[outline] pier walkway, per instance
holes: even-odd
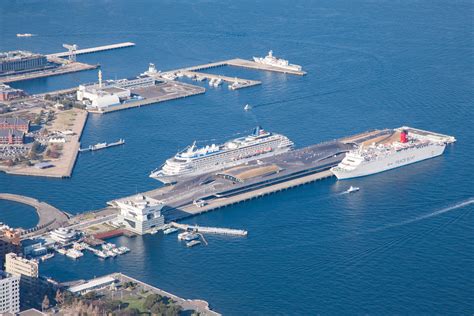
[[[39,221],[36,227],[32,231],[38,232],[39,230],[43,231],[59,227],[68,221],[68,216],[63,212],[49,204],[30,197],[20,195],[5,193],[0,193],[0,199],[8,200],[16,202],[21,203],[34,207],[39,217]]]
[[[193,230],[201,233],[220,234],[224,235],[241,236],[247,236],[248,232],[244,230],[233,229],[225,228],[209,227],[205,227],[194,225],[179,224],[175,222],[170,223],[173,227],[178,228],[184,230]]]
[[[171,221],[180,220],[189,217],[215,210],[232,205],[247,201],[268,195],[303,185],[335,176],[330,170],[324,170],[326,171],[319,172],[291,180],[268,186],[262,188],[239,194],[227,197],[219,198],[208,201],[208,204],[202,207],[198,207],[192,203],[181,207],[178,209],[170,209],[166,211],[166,218]]]
[[[124,43],[120,43],[114,44],[101,46],[82,49],[76,50],[75,53],[77,55],[86,54],[104,51],[123,48],[135,46],[135,43],[131,42],[122,42]],[[47,55],[48,58],[56,58],[54,57],[60,58],[67,57],[71,54],[68,52],[59,52],[61,53],[56,53]]]
[[[307,74],[303,71],[292,70],[274,66],[264,64],[256,63],[256,62],[239,58],[232,59],[204,64],[174,70],[166,71],[167,73],[190,72],[197,72],[208,69],[226,66],[230,66],[246,68],[258,70],[277,72],[302,76]]]
[[[235,77],[230,77],[221,75],[211,74],[193,71],[182,71],[183,74],[206,78],[207,80],[216,79],[220,79],[226,82],[231,84],[235,83],[239,85],[234,88],[235,90],[239,89],[252,86],[259,85],[261,84],[261,81],[246,79],[239,78]]]

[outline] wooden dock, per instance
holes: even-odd
[[[135,43],[131,42],[122,42],[124,43],[120,43],[95,47],[88,48],[76,50],[75,54],[77,55],[93,53],[98,52],[111,50],[135,46]],[[71,54],[68,52],[59,52],[61,53],[57,53],[46,55],[49,58],[60,58],[67,57]]]

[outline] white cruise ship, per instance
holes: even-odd
[[[335,174],[338,179],[346,179],[365,176],[396,168],[438,156],[444,152],[447,142],[456,141],[451,138],[444,140],[442,138],[430,137],[426,135],[415,133],[408,134],[407,130],[402,129],[394,134],[395,137],[399,135],[399,140],[386,143],[376,143],[366,146],[361,146],[357,149],[348,152],[343,160],[335,167],[330,170]],[[411,130],[423,132],[419,130]]]
[[[266,57],[253,57],[253,60],[257,63],[264,64],[272,66],[290,70],[295,71],[302,71],[302,67],[298,65],[293,64],[289,64],[289,61],[284,59],[277,58],[273,56],[273,52],[271,49]]]
[[[182,152],[177,153],[173,158],[168,159],[162,167],[153,171],[149,176],[165,183],[174,183],[181,179],[198,175],[246,163],[247,162],[279,154],[291,150],[294,144],[286,136],[271,133],[257,127],[252,134],[245,137],[237,138],[220,145],[212,144],[201,148],[197,148],[195,143]]]

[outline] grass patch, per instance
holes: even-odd
[[[128,308],[135,308],[139,310],[142,313],[146,312],[146,311],[143,306],[143,304],[145,300],[141,297],[135,298],[131,297],[127,297],[127,298],[122,299],[122,303],[123,302],[128,304]]]

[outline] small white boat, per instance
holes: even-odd
[[[189,236],[189,232],[185,231],[186,232],[183,232],[179,234],[178,235],[178,240],[183,240],[185,239],[188,234]]]
[[[244,110],[247,111],[251,110],[253,108],[248,104],[247,103],[244,107]]]
[[[188,247],[191,247],[201,244],[201,241],[197,240],[193,240],[186,243],[187,248]]]
[[[361,188],[357,187],[350,186],[350,188],[345,192],[349,193],[353,193],[359,191],[360,189]]]
[[[109,257],[106,253],[100,250],[97,251],[93,253],[100,258],[105,259]]]
[[[199,239],[201,237],[197,234],[193,233],[190,233],[188,234],[184,237],[185,242],[186,241],[187,242]]]
[[[69,249],[66,253],[66,257],[67,256],[73,259],[77,259],[83,256],[83,253],[81,251],[71,248],[73,249]]]
[[[41,261],[44,261],[54,257],[54,253],[51,253],[41,256]]]
[[[34,36],[34,34],[28,33],[19,33],[15,35],[18,37],[30,37]]]
[[[214,83],[214,87],[219,87],[221,84],[222,86],[223,80],[220,78],[219,78],[215,80]]]
[[[171,227],[166,229],[162,232],[166,235],[173,233],[177,231],[178,231],[178,229],[173,227]]]

